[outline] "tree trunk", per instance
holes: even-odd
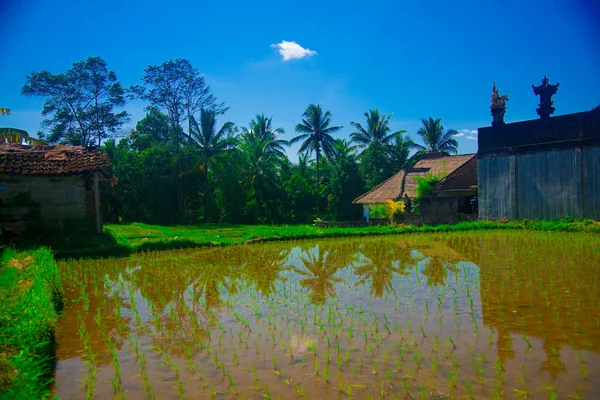
[[[320,211],[320,203],[321,199],[320,194],[320,173],[319,166],[320,154],[320,150],[318,147],[316,150],[316,160],[317,180],[317,207],[316,209],[317,217],[319,217]]]

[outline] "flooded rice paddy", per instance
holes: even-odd
[[[418,235],[294,242],[139,254],[123,259],[66,262],[61,265],[66,302],[57,333],[58,347],[54,394],[62,399],[99,398],[161,399],[190,398],[308,398],[319,399],[372,398],[526,398],[535,399],[596,398],[600,390],[600,237],[586,234],[522,232],[469,232],[456,234]]]

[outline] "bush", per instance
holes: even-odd
[[[54,336],[62,295],[59,272],[53,257],[48,249],[42,248],[34,251],[21,253],[11,250],[4,251],[0,266],[0,349],[0,398],[13,399],[36,399],[48,397],[49,393],[47,386],[50,381],[54,357]]]

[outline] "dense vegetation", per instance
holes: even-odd
[[[54,332],[57,322],[57,312],[62,300],[62,291],[59,273],[52,255],[48,249],[42,248],[32,252],[18,253],[13,250],[5,250],[0,265],[0,303],[2,308],[0,314],[0,397],[8,399],[38,399],[48,396],[47,384],[51,378],[51,370],[54,358]]]
[[[258,223],[307,223],[318,217],[337,221],[361,218],[361,208],[352,204],[353,199],[417,160],[423,154],[440,151],[457,153],[454,129],[445,131],[440,119],[423,119],[423,128],[417,132],[424,145],[417,144],[403,131],[393,132],[390,126],[391,115],[380,113],[376,108],[365,112],[365,122],[349,122],[353,130],[348,141],[332,137],[343,127],[335,122],[332,112],[316,104],[309,104],[304,113],[298,112],[297,136],[288,141],[282,139],[283,129],[277,128],[271,117],[259,113],[245,128],[227,120],[227,106],[213,95],[203,76],[184,58],[146,67],[141,84],[125,89],[100,57],[91,57],[75,64],[64,73],[54,74],[47,71],[32,72],[26,79],[22,94],[28,96],[42,96],[45,100],[43,110],[45,132],[38,132],[39,138],[50,142],[101,148],[109,154],[115,179],[104,187],[106,197],[104,216],[110,222],[142,222],[158,224],[185,224],[201,222]],[[136,123],[135,129],[124,132],[121,126],[131,118],[126,112],[117,110],[126,104],[127,98],[147,101],[147,115]],[[298,163],[291,163],[285,149],[293,143],[300,143]]]

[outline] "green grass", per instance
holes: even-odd
[[[19,253],[11,249],[4,250],[0,267],[0,398],[13,399],[36,399],[48,397],[50,393],[48,389],[54,358],[54,334],[58,316],[57,312],[61,305],[62,293],[59,272],[51,252],[44,247],[34,251]]]
[[[600,223],[592,220],[576,220],[569,217],[560,220],[478,221],[461,222],[455,225],[420,226],[404,225],[391,225],[342,228],[338,227],[321,228],[314,225],[238,225],[212,224],[177,226],[162,226],[139,223],[121,224],[106,224],[102,235],[74,236],[70,238],[57,237],[26,240],[14,244],[19,248],[34,247],[38,245],[44,245],[52,248],[58,258],[106,257],[113,256],[125,256],[131,253],[148,251],[198,247],[212,247],[272,241],[368,236],[428,232],[451,232],[498,229],[584,232],[600,233]]]

